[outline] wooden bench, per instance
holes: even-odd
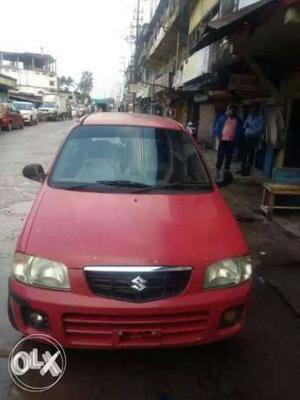
[[[283,168],[275,170],[271,181],[263,184],[263,188],[262,203],[260,207],[263,212],[271,219],[273,214],[273,209],[287,209],[300,210],[300,201],[298,204],[294,203],[290,204],[276,204],[276,196],[298,196],[300,200],[300,170],[300,169]]]

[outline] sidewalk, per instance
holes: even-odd
[[[286,303],[300,316],[300,297],[299,293],[300,273],[300,212],[283,211],[275,213],[272,221],[269,221],[260,210],[263,178],[255,170],[253,176],[247,177],[243,177],[236,175],[233,183],[222,190],[222,193],[232,209],[235,216],[241,225],[248,243],[257,268],[257,271],[268,284],[275,288]],[[215,151],[211,150],[206,150],[202,152],[208,163],[210,168],[214,171],[214,166],[216,155]],[[239,164],[233,164],[232,169],[233,172],[239,169]]]

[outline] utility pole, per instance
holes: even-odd
[[[137,0],[137,7],[136,24],[136,47],[138,42],[139,37],[140,25],[140,15],[141,9],[140,9],[141,7],[140,0]]]
[[[138,50],[140,31],[140,24],[141,4],[141,0],[137,0],[137,5],[135,23],[135,32],[136,30],[135,37],[135,45],[134,64],[134,81],[137,82],[137,75],[138,61],[137,56],[138,58]]]
[[[135,45],[134,62],[134,66],[133,77],[134,83],[138,83],[138,73],[137,75],[138,67],[138,48],[139,44],[140,28],[140,22],[141,4],[141,0],[137,0],[136,18],[135,21],[135,28],[136,32],[135,33]],[[134,91],[133,96],[133,111],[135,111],[136,94]]]

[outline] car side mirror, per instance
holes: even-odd
[[[220,188],[226,187],[226,186],[230,185],[233,181],[233,176],[230,171],[225,171],[223,177],[223,179],[219,181],[216,181],[217,186]]]
[[[31,164],[24,167],[22,172],[24,177],[35,181],[42,182],[45,180],[46,175],[42,165],[38,164]]]

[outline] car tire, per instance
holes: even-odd
[[[20,125],[19,128],[22,129],[24,128],[24,123]]]
[[[12,125],[13,124],[9,123],[6,129],[8,130],[6,131],[12,131]]]

